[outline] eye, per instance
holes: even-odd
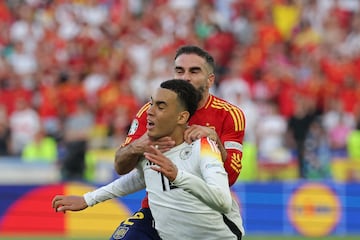
[[[201,72],[201,70],[199,69],[195,69],[191,70],[192,75],[193,74],[197,74]]]
[[[162,102],[158,102],[156,105],[159,110],[164,110],[167,106],[167,104],[166,103],[161,101]]]
[[[184,70],[180,68],[175,68],[175,73],[180,74],[184,72]]]

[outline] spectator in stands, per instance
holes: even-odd
[[[353,160],[358,161],[360,162],[360,117],[360,107],[358,107],[356,112],[355,113],[356,125],[354,130],[350,133],[349,134],[347,140],[347,150],[349,158]]]
[[[10,114],[9,119],[9,123],[11,131],[11,150],[12,154],[20,156],[25,145],[34,140],[36,134],[40,129],[40,120],[38,112],[32,108],[30,103],[24,98],[18,98],[15,103],[15,110]]]
[[[147,100],[149,86],[156,85],[155,81],[167,73],[161,73],[154,77],[149,73],[155,66],[152,62],[162,65],[162,69],[171,69],[170,62],[164,58],[160,61],[153,61],[175,50],[179,45],[194,44],[208,48],[216,56],[216,61],[222,64],[221,71],[230,69],[232,64],[237,64],[242,70],[241,78],[249,84],[252,93],[251,98],[261,107],[261,102],[275,99],[281,114],[287,119],[295,115],[292,97],[304,92],[315,99],[324,116],[324,126],[328,132],[328,112],[326,99],[342,99],[347,117],[352,116],[360,95],[359,40],[359,1],[296,1],[292,0],[268,1],[101,1],[91,1],[0,1],[0,104],[5,104],[9,117],[15,108],[16,99],[23,98],[40,114],[42,124],[46,123],[47,132],[58,132],[68,114],[72,113],[78,100],[83,100],[89,97],[84,90],[82,80],[97,73],[92,66],[106,66],[108,76],[118,76],[120,82],[125,82],[130,88],[130,98],[135,99],[140,103]],[[56,79],[56,88],[42,86],[42,77]],[[104,114],[105,110],[91,113],[96,120],[113,117]],[[217,84],[212,90],[216,93],[221,88],[223,76],[218,75]],[[229,60],[239,51],[240,60],[233,63]],[[90,86],[96,97],[101,88]],[[101,101],[106,104],[108,94],[104,93]],[[119,93],[110,96],[115,100]],[[70,84],[70,78],[76,83]],[[89,101],[98,101],[90,97]],[[121,100],[123,105],[129,102]],[[110,121],[101,121],[102,125]],[[306,127],[297,131],[305,131]]]
[[[58,153],[57,152],[57,143],[54,138],[50,136],[46,136],[44,129],[40,129],[35,135],[34,140],[26,144],[22,152],[21,156],[23,161],[28,162],[38,162],[55,163],[57,160]]]
[[[66,151],[66,153],[63,159],[60,159],[61,169],[61,175],[63,180],[84,180],[85,163],[86,154],[88,147],[88,143],[91,131],[94,125],[94,117],[92,112],[88,108],[87,104],[83,101],[78,101],[73,113],[69,114],[64,124],[64,140]]]
[[[5,156],[10,155],[10,129],[8,124],[8,120],[7,111],[5,107],[5,106],[0,104],[0,156]]]
[[[304,145],[304,177],[307,179],[329,179],[331,175],[330,174],[331,155],[330,148],[326,132],[322,124],[322,120],[317,118],[310,123],[309,130],[305,136]]]
[[[305,144],[305,139],[310,127],[316,116],[316,112],[312,105],[309,103],[309,99],[307,99],[303,96],[299,96],[296,100],[294,114],[288,119],[287,126],[286,140],[287,144],[289,144],[296,154],[298,164],[299,178],[306,178],[305,171],[305,162],[304,158]]]
[[[262,119],[258,121],[254,130],[256,134],[256,138],[258,149],[258,156],[260,161],[277,164],[287,163],[292,160],[291,157],[290,151],[286,148],[285,137],[287,129],[287,123],[285,118],[280,113],[277,105],[275,101],[271,101],[267,103],[267,111],[259,117]]]

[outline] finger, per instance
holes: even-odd
[[[184,138],[185,142],[190,143],[192,142],[191,137],[191,131],[189,130],[185,130],[184,134]]]
[[[53,200],[52,205],[53,208],[55,208],[62,203],[62,200]]]
[[[72,210],[67,206],[62,205],[62,206],[57,207],[56,210],[58,212],[62,212],[64,213],[68,210]]]
[[[161,154],[161,151],[159,149],[159,145],[150,145],[150,151],[147,153],[153,153],[151,154],[157,155]]]
[[[145,158],[154,163],[158,162],[157,161],[155,157],[156,155],[156,154],[152,152],[145,152],[144,154]],[[154,150],[152,149],[152,151],[156,151]]]
[[[62,201],[58,201],[54,204],[53,209],[54,207],[55,211],[58,211],[58,208],[65,205],[64,204]]]
[[[158,172],[163,173],[162,168],[158,165],[153,165],[151,166],[150,167],[150,168]]]
[[[175,141],[174,141],[169,137],[165,137],[163,138],[162,138],[158,140],[153,142],[152,144],[154,145],[158,145],[158,149],[162,149],[170,147],[173,147],[175,145]]]
[[[53,209],[55,204],[55,203],[63,198],[61,197],[63,196],[57,195],[52,199],[52,203]]]
[[[161,158],[159,158],[159,156],[152,153],[144,153],[146,159],[147,159],[154,164],[160,167],[163,167],[163,163],[164,164]]]
[[[190,143],[191,142],[192,142],[198,139],[199,134],[195,132],[191,132],[193,133],[189,134],[188,138]]]
[[[163,137],[157,140],[156,142],[160,143],[172,141],[172,138],[168,136],[164,136],[166,137]]]

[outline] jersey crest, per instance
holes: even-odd
[[[135,118],[132,122],[131,126],[129,130],[128,135],[132,135],[135,134],[135,133],[137,130],[139,126],[139,121],[136,119]]]
[[[191,155],[192,151],[192,149],[189,145],[189,147],[187,147],[181,150],[180,155],[180,159],[185,160],[189,159]]]

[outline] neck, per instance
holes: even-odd
[[[184,141],[184,132],[187,126],[187,125],[185,126],[180,126],[174,130],[170,137],[175,141],[175,146],[182,144]]]
[[[202,99],[199,101],[198,108],[199,109],[203,108],[206,104],[210,95],[210,94],[211,93],[207,92],[202,95]]]

